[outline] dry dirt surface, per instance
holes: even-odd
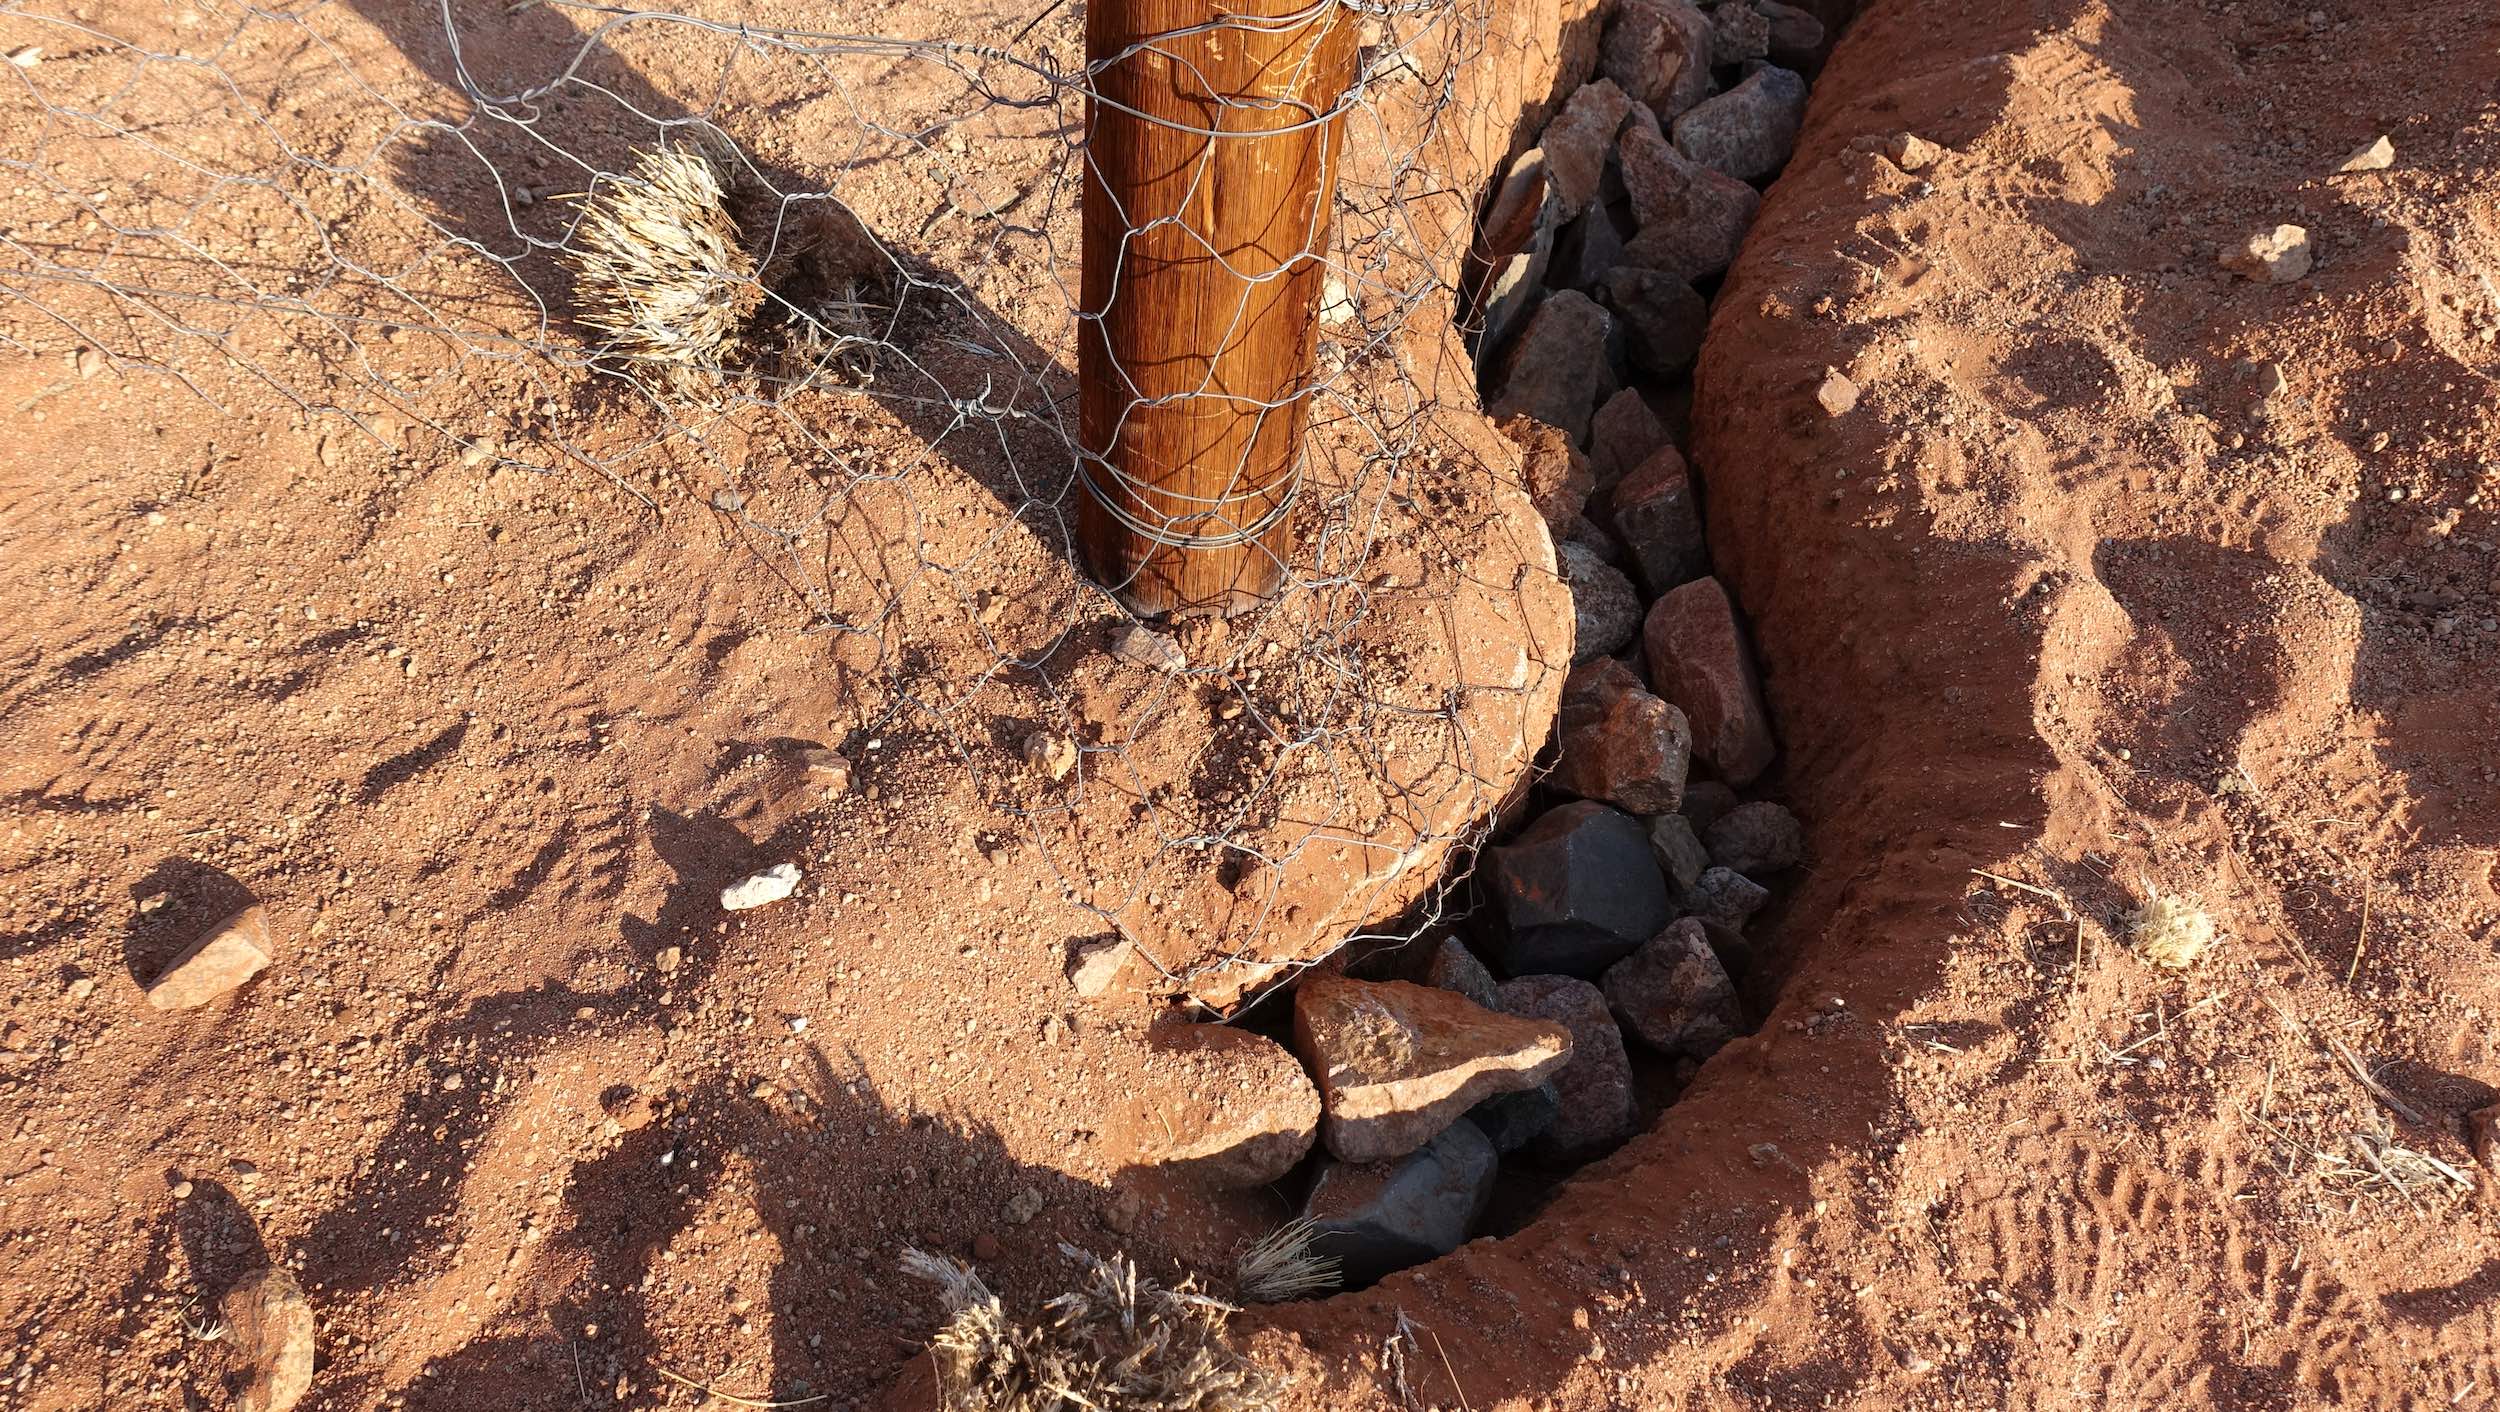
[[[1719,297],[1692,418],[1715,555],[1754,625],[1813,869],[1774,922],[1760,1033],[1723,1049],[1654,1129],[1576,1177],[1526,1227],[1356,1293],[1238,1320],[1248,1350],[1293,1378],[1295,1408],[2434,1407],[2484,1405],[2500,1386],[2500,1177],[2468,1141],[2468,1116],[2500,1099],[2500,773],[2500,471],[2500,14],[2481,4],[1877,2],[1833,54],[1799,148]],[[1160,1071],[1143,997],[1081,1004],[1062,963],[1102,919],[1070,898],[1068,863],[980,785],[1039,717],[1117,723],[1140,699],[1130,679],[1011,680],[965,719],[893,710],[894,672],[805,635],[713,487],[494,473],[427,443],[387,454],[323,418],[223,414],[165,380],[79,367],[60,330],[11,319],[38,354],[0,363],[12,439],[0,475],[0,956],[0,1406],[225,1406],[203,1298],[272,1260],[294,1266],[320,1322],[312,1408],[694,1407],[686,1379],[823,1408],[875,1406],[937,1319],[893,1261],[906,1243],[969,1257],[1015,1299],[1065,1287],[1059,1240],[1217,1273],[1282,1204],[1131,1167]],[[267,904],[279,959],[231,1001],[151,1012],[139,983],[249,895]],[[358,71],[417,92],[441,45],[388,7],[358,5],[338,33]],[[2183,972],[2149,965],[2123,919],[2154,892],[2198,898],[2220,940]],[[1004,44],[1032,15],[902,4],[836,20]],[[2222,249],[2287,222],[2310,232],[2315,268],[2281,284],[2224,271]],[[964,483],[923,531],[926,560],[970,563],[998,489]],[[725,918],[720,887],[783,858],[808,871],[791,903]],[[856,778],[840,796],[757,763],[796,743],[849,751]],[[943,205],[900,165],[857,188],[881,229]],[[978,638],[982,602],[903,608],[927,643]],[[514,47],[573,22],[545,6],[510,20]],[[1837,418],[1814,395],[1835,367],[1863,391]],[[1884,154],[1903,131],[1942,149],[1915,173]],[[2392,166],[2338,175],[2347,153],[2385,134]],[[990,293],[1041,277],[999,248]]]

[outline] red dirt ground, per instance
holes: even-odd
[[[1726,1049],[1655,1129],[1576,1177],[1529,1227],[1350,1296],[1250,1315],[1246,1345],[1298,1379],[1295,1407],[2472,1407],[2500,1387],[2500,1173],[2464,1194],[2404,1152],[2477,1175],[2462,1118],[2497,1098],[2500,621],[2497,15],[2481,4],[1876,3],[1821,76],[1809,129],[1718,303],[1693,417],[1716,554],[1755,624],[1814,868],[1777,919],[1763,1032]],[[191,1298],[270,1258],[297,1263],[323,1324],[313,1408],[694,1406],[670,1371],[741,1394],[873,1403],[935,1320],[892,1261],[904,1242],[971,1255],[1017,1299],[1061,1288],[1060,1239],[1219,1272],[1276,1198],[1210,1195],[1126,1165],[1133,1096],[1158,1084],[1146,999],[1082,1006],[1060,974],[1064,944],[1100,929],[1025,828],[999,829],[951,728],[858,739],[892,678],[845,675],[698,484],[665,521],[594,479],[483,473],[428,443],[388,456],[325,422],[225,416],[159,379],[78,376],[58,332],[11,321],[43,354],[0,364],[15,440],[0,480],[0,590],[16,608],[0,661],[0,924],[11,983],[0,1038],[0,1406],[223,1405]],[[270,903],[282,957],[233,1003],[155,1015],[134,983],[247,890]],[[2184,975],[2146,965],[2117,920],[2150,889],[2200,894],[2224,940]],[[2216,269],[2215,246],[2288,220],[2319,243],[2306,280],[2262,287]],[[788,739],[852,748],[861,788],[823,806],[748,762]],[[1011,758],[991,719],[1129,709],[1111,683],[981,703],[980,760]],[[1031,16],[897,5],[861,27],[1005,41]],[[719,885],[782,856],[810,871],[794,903],[723,921]],[[1472,78],[1491,126],[1580,49]],[[924,554],[956,563],[992,493],[965,483]],[[1906,129],[1947,149],[1915,176],[1856,144]],[[979,604],[913,608],[916,641],[959,643]],[[1586,26],[1522,5],[1498,33],[1533,48]],[[2347,151],[2384,132],[2399,154],[2386,173],[2332,176]],[[1865,390],[1836,420],[1812,396],[1830,366]],[[1473,190],[1498,152],[1477,148],[1448,184]],[[889,217],[928,196],[895,175]],[[2287,384],[2258,414],[2264,364]]]

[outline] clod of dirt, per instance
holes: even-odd
[[[1079,752],[1076,742],[1065,733],[1042,728],[1026,736],[1021,748],[1023,757],[1027,764],[1054,782],[1064,781],[1077,767]]]
[[[146,988],[148,1004],[162,1011],[200,1006],[235,989],[270,964],[275,950],[268,932],[265,909],[254,903],[222,922],[175,957]]]
[[[794,892],[802,878],[802,872],[795,864],[784,863],[774,865],[724,888],[719,896],[722,907],[729,911],[741,911],[761,907],[787,898]]]
[[[1489,1011],[1454,992],[1406,982],[1373,982],[1323,975],[1303,983],[1294,995],[1294,1046],[1317,1077],[1324,1109],[1322,1137],[1331,1152],[1344,1161],[1366,1162],[1403,1155],[1421,1146],[1478,1102],[1495,1094],[1534,1088],[1566,1064],[1572,1039],[1564,1027]]]
[[[2312,266],[2312,253],[2308,231],[2298,225],[2280,224],[2270,230],[2253,234],[2225,249],[2219,260],[2223,267],[2251,279],[2272,283],[2288,283],[2304,277]]]
[[[219,1307],[234,1356],[240,1360],[242,1382],[234,1397],[235,1412],[289,1412],[309,1389],[314,1369],[315,1319],[308,1301],[291,1273],[272,1266],[246,1276],[224,1295]]]

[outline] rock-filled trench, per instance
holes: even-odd
[[[1697,476],[1680,449],[1712,294],[1795,141],[1810,83],[1842,19],[1771,0],[1620,0],[1606,12],[1594,77],[1571,92],[1485,192],[1460,294],[1487,413],[1514,443],[1574,606],[1575,648],[1542,776],[1516,799],[1465,888],[1475,904],[1459,922],[1401,947],[1343,955],[1241,1021],[1290,1049],[1311,1086],[1275,1062],[1284,1089],[1230,1110],[1190,1145],[1201,1171],[1230,1185],[1272,1184],[1297,1203],[1314,1255],[1333,1263],[1343,1287],[1357,1287],[1530,1220],[1559,1182],[1655,1121],[1717,1049],[1753,1028],[1778,987],[1750,932],[1804,852],[1801,825],[1775,795],[1778,752],[1742,616],[1713,573]],[[1855,391],[1835,373],[1819,394],[1828,413],[1845,413]]]

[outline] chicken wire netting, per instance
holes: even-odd
[[[279,416],[371,442],[387,459],[610,486],[623,515],[716,517],[737,538],[785,625],[816,637],[856,700],[853,740],[909,727],[940,741],[994,827],[1037,844],[1075,897],[1180,982],[1226,974],[1233,997],[1389,914],[1411,935],[1449,894],[1417,879],[1467,855],[1528,755],[1541,649],[1474,671],[1487,645],[1446,606],[1474,592],[1503,617],[1527,551],[1483,569],[1491,471],[1443,416],[1442,391],[1473,385],[1415,321],[1445,317],[1469,202],[1437,163],[1485,17],[1467,3],[1314,7],[1247,26],[1339,24],[1354,28],[1353,81],[1303,122],[1343,124],[1334,201],[1304,216],[1310,258],[1325,261],[1313,371],[1263,410],[1302,416],[1309,450],[1257,507],[1291,525],[1280,590],[1216,631],[1152,632],[1084,569],[1077,365],[1084,321],[1079,236],[1093,86],[1079,5],[974,24],[982,43],[815,32],[697,4],[673,13],[571,3],[2,3],[0,338],[33,357],[187,390],[233,416]],[[1115,655],[1150,683],[1108,723],[1068,683],[1076,650]],[[1175,514],[1140,531],[1211,543],[1242,525]],[[1424,648],[1383,606],[1391,590],[1423,597]],[[997,737],[1001,692],[1035,725],[1024,741]],[[1487,697],[1509,698],[1507,731],[1485,731]]]

